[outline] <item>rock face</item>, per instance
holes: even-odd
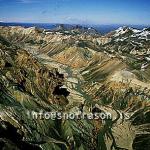
[[[134,29],[127,27],[122,27],[104,36],[99,35],[93,28],[85,28],[78,26],[74,28],[68,29],[61,25],[57,29],[50,31],[33,27],[32,28],[14,27],[0,27],[0,149],[10,149],[21,150],[26,148],[30,149],[59,150],[63,149],[96,150],[94,149],[103,150],[119,149],[138,150],[148,150],[150,146],[150,133],[149,129],[150,123],[150,65],[149,66],[150,58],[149,28],[141,30]],[[82,113],[97,113],[102,112],[106,114],[109,113],[112,115],[111,119],[101,119],[93,120],[83,119],[67,120],[63,118],[57,119],[44,119],[48,112],[73,113],[81,114]],[[40,113],[46,115],[41,117]]]
[[[78,35],[87,35],[100,36],[100,33],[95,29],[91,27],[84,27],[79,25],[71,26],[72,25],[68,26],[63,24],[61,24],[57,25],[54,29],[51,30],[54,31],[64,34],[64,33],[69,34],[76,35],[80,34]]]

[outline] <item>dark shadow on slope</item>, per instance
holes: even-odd
[[[149,150],[150,148],[150,135],[148,134],[140,134],[142,135],[137,135],[133,142],[133,146],[132,144],[133,147],[133,150]]]
[[[11,148],[12,143],[14,146],[15,144],[15,149],[24,150],[28,149],[29,150],[41,150],[41,149],[38,145],[34,144],[31,144],[22,140],[24,135],[22,131],[22,133],[19,133],[17,128],[16,128],[11,124],[8,122],[4,121],[0,121],[0,148],[3,149],[8,148],[8,145],[10,145],[10,150]]]
[[[68,92],[66,88],[62,88],[62,85],[57,85],[54,90],[53,93],[53,95],[60,95],[58,96],[63,95],[65,97],[66,97],[70,94],[69,90]]]

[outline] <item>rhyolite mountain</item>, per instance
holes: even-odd
[[[4,27],[0,26],[0,149],[10,149],[21,150],[26,149],[61,150],[121,150],[146,150],[150,149],[150,60],[150,33],[149,28],[139,30],[128,27],[122,27],[103,36],[94,29],[78,26],[68,29],[61,25],[52,30],[41,29],[36,27],[25,28],[20,26]],[[38,112],[42,110],[44,112],[51,112],[55,111],[59,112],[90,113],[102,112],[106,113],[108,112],[112,114],[112,118],[104,120],[92,120],[82,119],[78,120],[50,119],[34,119],[26,114],[32,111]]]

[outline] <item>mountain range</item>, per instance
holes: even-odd
[[[30,27],[26,28],[21,26],[0,26],[0,123],[0,149],[9,149],[22,150],[26,149],[63,150],[146,150],[150,149],[150,60],[150,28],[138,29],[126,26],[121,27],[104,35],[92,27],[75,26],[67,28],[63,25],[59,25],[52,29],[47,29],[35,27]],[[112,118],[104,120],[100,119],[96,120],[81,119],[77,120],[71,120],[59,119],[51,120],[30,118],[26,113],[31,111],[38,112],[42,111],[47,112],[78,113],[96,113],[100,112],[112,114]]]

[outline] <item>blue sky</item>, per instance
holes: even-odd
[[[15,22],[23,22],[46,23],[64,23],[85,24],[141,24],[150,25],[150,0],[0,0],[0,21]]]

